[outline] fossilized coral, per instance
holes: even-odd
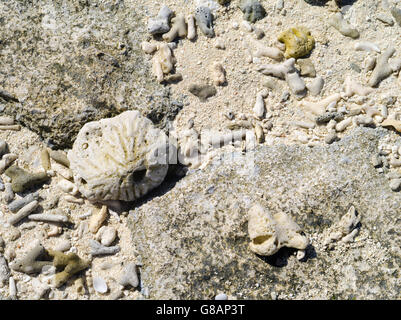
[[[131,201],[138,199],[152,189],[156,187],[163,181],[168,169],[168,139],[162,131],[154,127],[151,121],[144,117],[137,111],[127,111],[115,117],[87,123],[82,127],[72,148],[68,154],[75,183],[82,195],[92,201],[118,200]]]

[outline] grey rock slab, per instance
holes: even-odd
[[[212,299],[221,292],[242,299],[270,299],[273,291],[281,298],[292,299],[318,298],[323,299],[400,299],[400,285],[397,281],[397,271],[401,267],[400,232],[400,214],[401,194],[391,191],[387,178],[376,170],[370,161],[372,155],[377,154],[379,141],[390,132],[385,129],[356,128],[338,142],[310,147],[299,145],[260,146],[244,155],[238,152],[223,154],[202,170],[192,170],[171,189],[131,211],[129,218],[135,255],[142,262],[141,275],[142,286],[148,288],[150,299]],[[256,201],[273,212],[285,211],[302,229],[310,240],[311,246],[307,248],[305,259],[298,261],[292,250],[284,248],[272,257],[260,257],[251,252],[248,245],[250,241],[247,230],[247,212]],[[352,204],[361,218],[360,234],[351,242],[327,252],[322,246],[322,233],[339,221]],[[215,186],[214,193],[204,193],[205,188],[211,185]]]
[[[151,61],[140,49],[140,43],[146,38],[148,17],[144,14],[152,4],[144,0],[134,1],[104,1],[98,2],[74,0],[66,1],[39,0],[33,2],[12,0],[0,2],[0,11],[3,15],[0,20],[1,58],[0,75],[1,91],[9,94],[0,94],[0,103],[5,105],[4,114],[15,118],[18,123],[41,135],[51,146],[59,149],[70,148],[80,128],[87,122],[114,116],[126,110],[138,110],[161,128],[165,128],[169,120],[173,119],[180,109],[178,105],[171,102],[169,89],[155,82],[151,72]]]

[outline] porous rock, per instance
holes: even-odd
[[[151,2],[142,0],[118,2],[112,1],[97,2],[76,0],[66,1],[41,0],[37,1],[0,1],[0,12],[6,13],[1,20],[0,36],[3,55],[0,83],[4,84],[1,90],[10,94],[0,94],[1,103],[5,100],[4,114],[14,116],[17,122],[39,134],[54,148],[71,148],[77,134],[83,125],[88,122],[114,116],[126,110],[137,110],[150,119],[158,126],[164,129],[170,120],[174,119],[180,108],[175,105],[169,90],[152,79],[150,60],[143,54],[139,44],[147,38],[147,19],[143,19],[144,12],[150,12]],[[13,81],[8,81],[12,74]]]
[[[247,152],[245,156],[238,152],[223,154],[202,170],[191,171],[177,183],[173,189],[133,210],[129,217],[129,225],[132,231],[132,242],[138,258],[142,261],[141,276],[142,286],[148,289],[150,298],[202,299],[214,297],[217,291],[243,299],[270,299],[270,292],[275,291],[277,295],[291,299],[329,298],[347,299],[351,297],[358,299],[395,299],[400,296],[396,276],[389,270],[397,270],[401,265],[399,246],[401,236],[398,231],[401,223],[398,218],[401,194],[392,191],[385,176],[377,172],[369,160],[373,154],[377,154],[379,141],[389,133],[388,129],[359,127],[352,130],[337,143],[310,147],[299,145],[258,146],[254,151]],[[305,250],[304,262],[298,261],[290,249],[283,248],[273,256],[262,258],[250,252],[247,228],[247,212],[256,201],[273,212],[284,211],[302,228],[306,235],[317,234],[318,238]],[[325,252],[320,235],[342,217],[352,204],[358,212],[363,212],[362,230],[372,241],[360,241],[343,249],[337,248],[330,252]],[[205,188],[214,185],[213,193],[204,193]],[[355,276],[350,278],[350,269]]]

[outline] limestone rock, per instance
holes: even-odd
[[[150,61],[143,54],[138,44],[145,40],[147,35],[147,21],[142,17],[152,4],[144,0],[120,2],[110,1],[95,2],[77,0],[65,1],[39,0],[37,1],[0,1],[0,10],[4,15],[0,23],[0,33],[2,56],[0,82],[5,85],[0,89],[8,92],[13,98],[0,94],[0,103],[5,102],[4,114],[14,116],[17,122],[40,134],[53,148],[71,148],[77,134],[83,125],[88,122],[114,116],[126,110],[138,110],[162,129],[171,121],[181,108],[171,98],[168,90],[152,79]]]
[[[370,162],[371,155],[377,154],[380,140],[391,133],[388,129],[357,127],[338,142],[328,145],[324,144],[313,147],[294,145],[259,146],[243,155],[239,152],[222,154],[203,170],[193,170],[163,194],[150,200],[130,212],[129,221],[135,254],[141,262],[141,287],[147,290],[151,299],[200,299],[213,298],[220,292],[242,299],[269,299],[272,291],[283,299],[329,299],[334,296],[340,299],[399,299],[399,285],[393,270],[398,270],[401,265],[399,245],[401,239],[399,213],[401,194],[392,191],[385,175],[378,173]],[[314,234],[302,260],[298,261],[293,249],[283,248],[271,257],[260,257],[249,250],[247,212],[256,201],[271,212],[284,212],[310,236]],[[360,233],[354,240],[327,252],[323,245],[323,233],[344,216],[351,205],[362,214]]]

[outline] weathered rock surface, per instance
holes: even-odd
[[[116,115],[126,110],[138,110],[161,127],[165,126],[167,120],[172,120],[180,109],[180,103],[171,102],[169,90],[154,82],[149,70],[150,66],[139,48],[147,33],[146,1],[129,0],[123,1],[100,1],[94,2],[77,0],[65,1],[40,0],[33,1],[1,1],[0,8],[2,15],[0,22],[0,90],[5,91],[15,99],[0,99],[6,106],[4,112],[9,115],[14,115],[19,123],[38,133],[48,141],[50,145],[59,148],[71,147],[75,137],[81,127],[87,122]]]
[[[274,296],[285,299],[306,299],[310,298],[331,299],[400,299],[399,269],[401,265],[400,234],[401,193],[392,192],[384,174],[378,173],[369,160],[373,154],[377,154],[378,141],[389,132],[385,129],[356,128],[350,135],[335,143],[311,148],[296,145],[260,146],[253,152],[226,154],[202,170],[192,170],[171,189],[136,208],[130,215],[130,223],[135,251],[142,260],[141,277],[142,289],[147,288],[150,299],[209,299],[222,292],[240,299],[269,299]],[[247,231],[247,211],[257,201],[274,213],[282,210],[301,227],[311,242],[302,261],[298,261],[292,249],[283,248],[271,257],[259,257],[249,249],[249,239]],[[339,221],[352,204],[361,218],[360,232],[351,243],[336,245],[333,250],[325,250],[323,243],[323,232]]]

